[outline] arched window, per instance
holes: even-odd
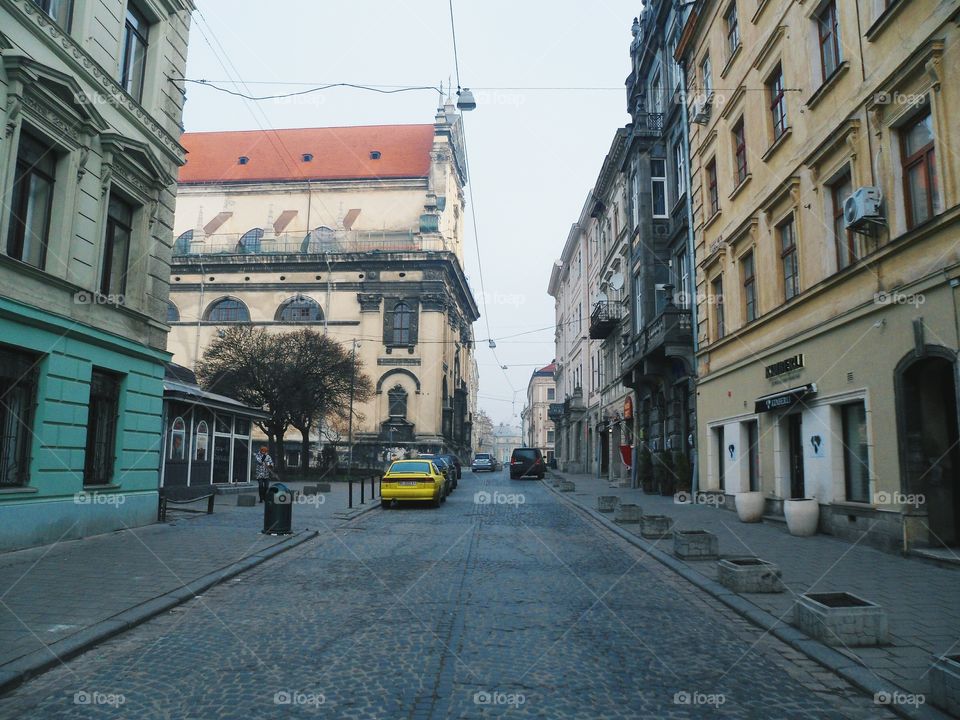
[[[181,256],[189,254],[189,248],[194,236],[194,230],[188,230],[180,235],[175,242],[173,253],[174,256]]]
[[[327,226],[320,226],[307,234],[305,237],[301,247],[301,252],[306,253],[318,253],[329,252],[336,249],[336,234],[334,230]]]
[[[413,314],[411,308],[405,303],[401,302],[395,306],[393,314],[393,343],[399,345],[407,345],[412,344],[412,335],[411,331],[412,319]]]
[[[398,384],[393,389],[388,392],[389,404],[389,416],[392,418],[406,418],[407,412],[407,402],[408,396],[406,391]]]
[[[178,308],[170,301],[168,301],[167,306],[167,323],[177,322],[180,321],[180,314]]]
[[[302,295],[298,295],[282,304],[277,313],[276,320],[281,322],[302,323],[308,323],[321,322],[323,319],[323,313],[318,303],[311,298]]]
[[[176,417],[172,423],[170,430],[169,458],[172,460],[184,460],[186,456],[185,441],[185,424],[182,417]]]
[[[250,321],[249,311],[243,302],[234,298],[224,298],[211,304],[207,310],[205,318],[207,321],[215,323],[238,323]]]
[[[200,421],[196,428],[195,453],[195,459],[199,462],[206,462],[208,458],[209,434],[208,424],[204,421]]]
[[[264,233],[263,228],[254,228],[242,235],[237,246],[237,252],[242,254],[249,253],[259,253],[261,250],[261,244]]]

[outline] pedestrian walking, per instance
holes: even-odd
[[[256,464],[256,477],[258,484],[259,502],[264,503],[266,498],[269,482],[273,473],[274,462],[268,452],[268,447],[262,446],[259,451],[254,457]]]

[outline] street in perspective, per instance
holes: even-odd
[[[955,0],[665,0],[535,3],[424,0],[418,3],[191,0],[0,0],[0,618],[0,718],[431,720],[445,718],[941,720],[960,714],[960,124],[960,3]]]

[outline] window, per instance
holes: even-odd
[[[639,175],[635,169],[630,176],[631,211],[632,229],[636,229],[639,224],[639,210],[640,198]]]
[[[655,113],[662,113],[663,109],[663,88],[661,71],[659,67],[654,76],[650,89],[651,103],[650,112]]]
[[[773,126],[774,140],[779,139],[787,129],[787,115],[782,66],[778,65],[768,80],[767,85],[769,95],[771,115]]]
[[[96,369],[92,372],[88,413],[83,485],[109,485],[113,479],[116,454],[116,436],[121,382],[119,376]]]
[[[780,240],[780,247],[784,286],[784,297],[786,302],[799,294],[799,272],[794,220],[792,216],[777,228]]]
[[[742,257],[741,262],[741,266],[743,279],[744,297],[744,316],[747,323],[754,321],[757,316],[757,296],[754,256],[752,251]]]
[[[144,84],[149,24],[145,17],[131,2],[127,8],[125,22],[120,71],[120,83],[124,90],[139,102],[143,100],[143,88]]]
[[[42,269],[45,264],[53,199],[56,158],[52,149],[24,132],[21,137],[17,158],[7,245],[7,254],[11,257]]]
[[[712,283],[712,290],[714,306],[715,330],[715,335],[717,340],[722,339],[725,335],[725,328],[724,305],[722,277],[717,277]]]
[[[400,302],[396,305],[393,312],[393,344],[400,345],[409,345],[413,343],[412,324],[413,313],[410,307],[405,303]]]
[[[208,459],[209,437],[209,427],[206,421],[200,421],[197,425],[195,435],[195,460],[199,462],[206,462]]]
[[[725,463],[726,459],[725,434],[723,426],[714,428],[714,433],[716,445],[717,455],[718,487],[721,490],[725,490]]]
[[[924,113],[903,127],[900,133],[906,219],[908,229],[921,224],[939,212],[938,186],[932,119],[928,108]]]
[[[36,5],[42,10],[62,28],[69,32],[70,28],[72,12],[72,0],[33,0]]]
[[[186,457],[185,441],[186,435],[186,430],[185,423],[182,417],[176,417],[171,424],[169,435],[169,459],[183,461]]]
[[[675,285],[677,293],[674,301],[677,306],[684,308],[689,308],[691,301],[689,269],[688,259],[685,251],[681,251],[676,255],[674,260],[675,274]]]
[[[713,91],[712,78],[712,67],[709,55],[703,59],[700,67],[701,71],[704,99],[705,101],[709,99]]]
[[[839,38],[839,31],[836,4],[834,0],[830,0],[822,8],[816,16],[818,30],[822,77],[824,83],[837,69],[841,61]]]
[[[100,292],[104,295],[122,296],[126,290],[126,284],[134,209],[129,203],[111,193],[109,201],[106,233],[100,287]]]
[[[547,399],[550,400],[555,400],[555,389],[553,388],[547,388]]]
[[[759,448],[759,438],[758,421],[754,420],[746,422],[747,430],[748,462],[748,482],[749,491],[755,492],[760,490],[760,482],[759,471],[760,467]]]
[[[547,442],[550,443],[554,443],[555,441],[555,431],[553,430],[548,430],[547,433]]]
[[[175,242],[173,250],[173,256],[183,256],[189,254],[190,244],[193,240],[194,234],[194,230],[188,230],[180,235]]]
[[[852,193],[852,184],[850,175],[846,174],[841,178],[834,182],[830,187],[832,210],[832,224],[837,257],[837,269],[843,269],[849,266],[857,258],[855,236],[853,232],[846,229],[844,214],[844,204]]]
[[[683,147],[681,143],[677,143],[674,147],[675,173],[675,196],[677,203],[685,195],[685,185],[684,181],[685,175],[685,167]]]
[[[207,309],[206,320],[213,323],[237,323],[250,321],[249,311],[243,302],[232,298],[225,298],[215,302]]]
[[[712,159],[706,167],[706,174],[708,197],[708,204],[711,217],[719,211],[719,203],[716,160]]]
[[[281,322],[300,323],[310,323],[321,322],[323,319],[323,313],[318,303],[309,297],[298,295],[298,296],[285,302],[280,308],[277,315],[277,320]]]
[[[733,129],[733,135],[735,155],[736,175],[738,185],[742,183],[746,180],[748,173],[747,155],[745,137],[744,119],[741,117],[735,125]]]
[[[668,217],[666,192],[667,182],[666,177],[665,160],[661,159],[651,159],[652,206],[654,218],[664,218]]]
[[[172,302],[168,301],[167,306],[167,323],[180,322],[180,314],[178,309]]]
[[[640,272],[636,272],[633,278],[633,287],[634,307],[633,311],[634,321],[634,330],[635,334],[641,334],[644,325],[643,310],[642,276]]]
[[[33,435],[33,419],[36,402],[38,373],[36,368],[37,359],[29,355],[0,348],[0,487],[25,486],[29,480],[30,453]]]
[[[265,231],[261,228],[255,228],[250,230],[241,236],[237,249],[237,253],[258,253],[261,251],[262,239]]]
[[[388,392],[389,410],[389,416],[392,418],[405,418],[407,415],[407,403],[408,395],[401,385],[396,385],[393,389]]]
[[[865,404],[861,401],[840,406],[842,428],[846,500],[853,502],[870,502],[869,483],[869,462],[867,446]]]
[[[732,2],[724,16],[726,26],[727,44],[729,56],[734,54],[741,44],[736,2]]]
[[[330,227],[324,226],[320,226],[307,234],[301,246],[301,252],[308,253],[316,253],[329,252],[337,249],[336,236],[336,231]]]

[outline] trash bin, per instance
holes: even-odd
[[[264,517],[263,534],[278,535],[292,534],[292,517],[293,493],[288,487],[281,483],[275,483],[268,488],[264,505]]]

